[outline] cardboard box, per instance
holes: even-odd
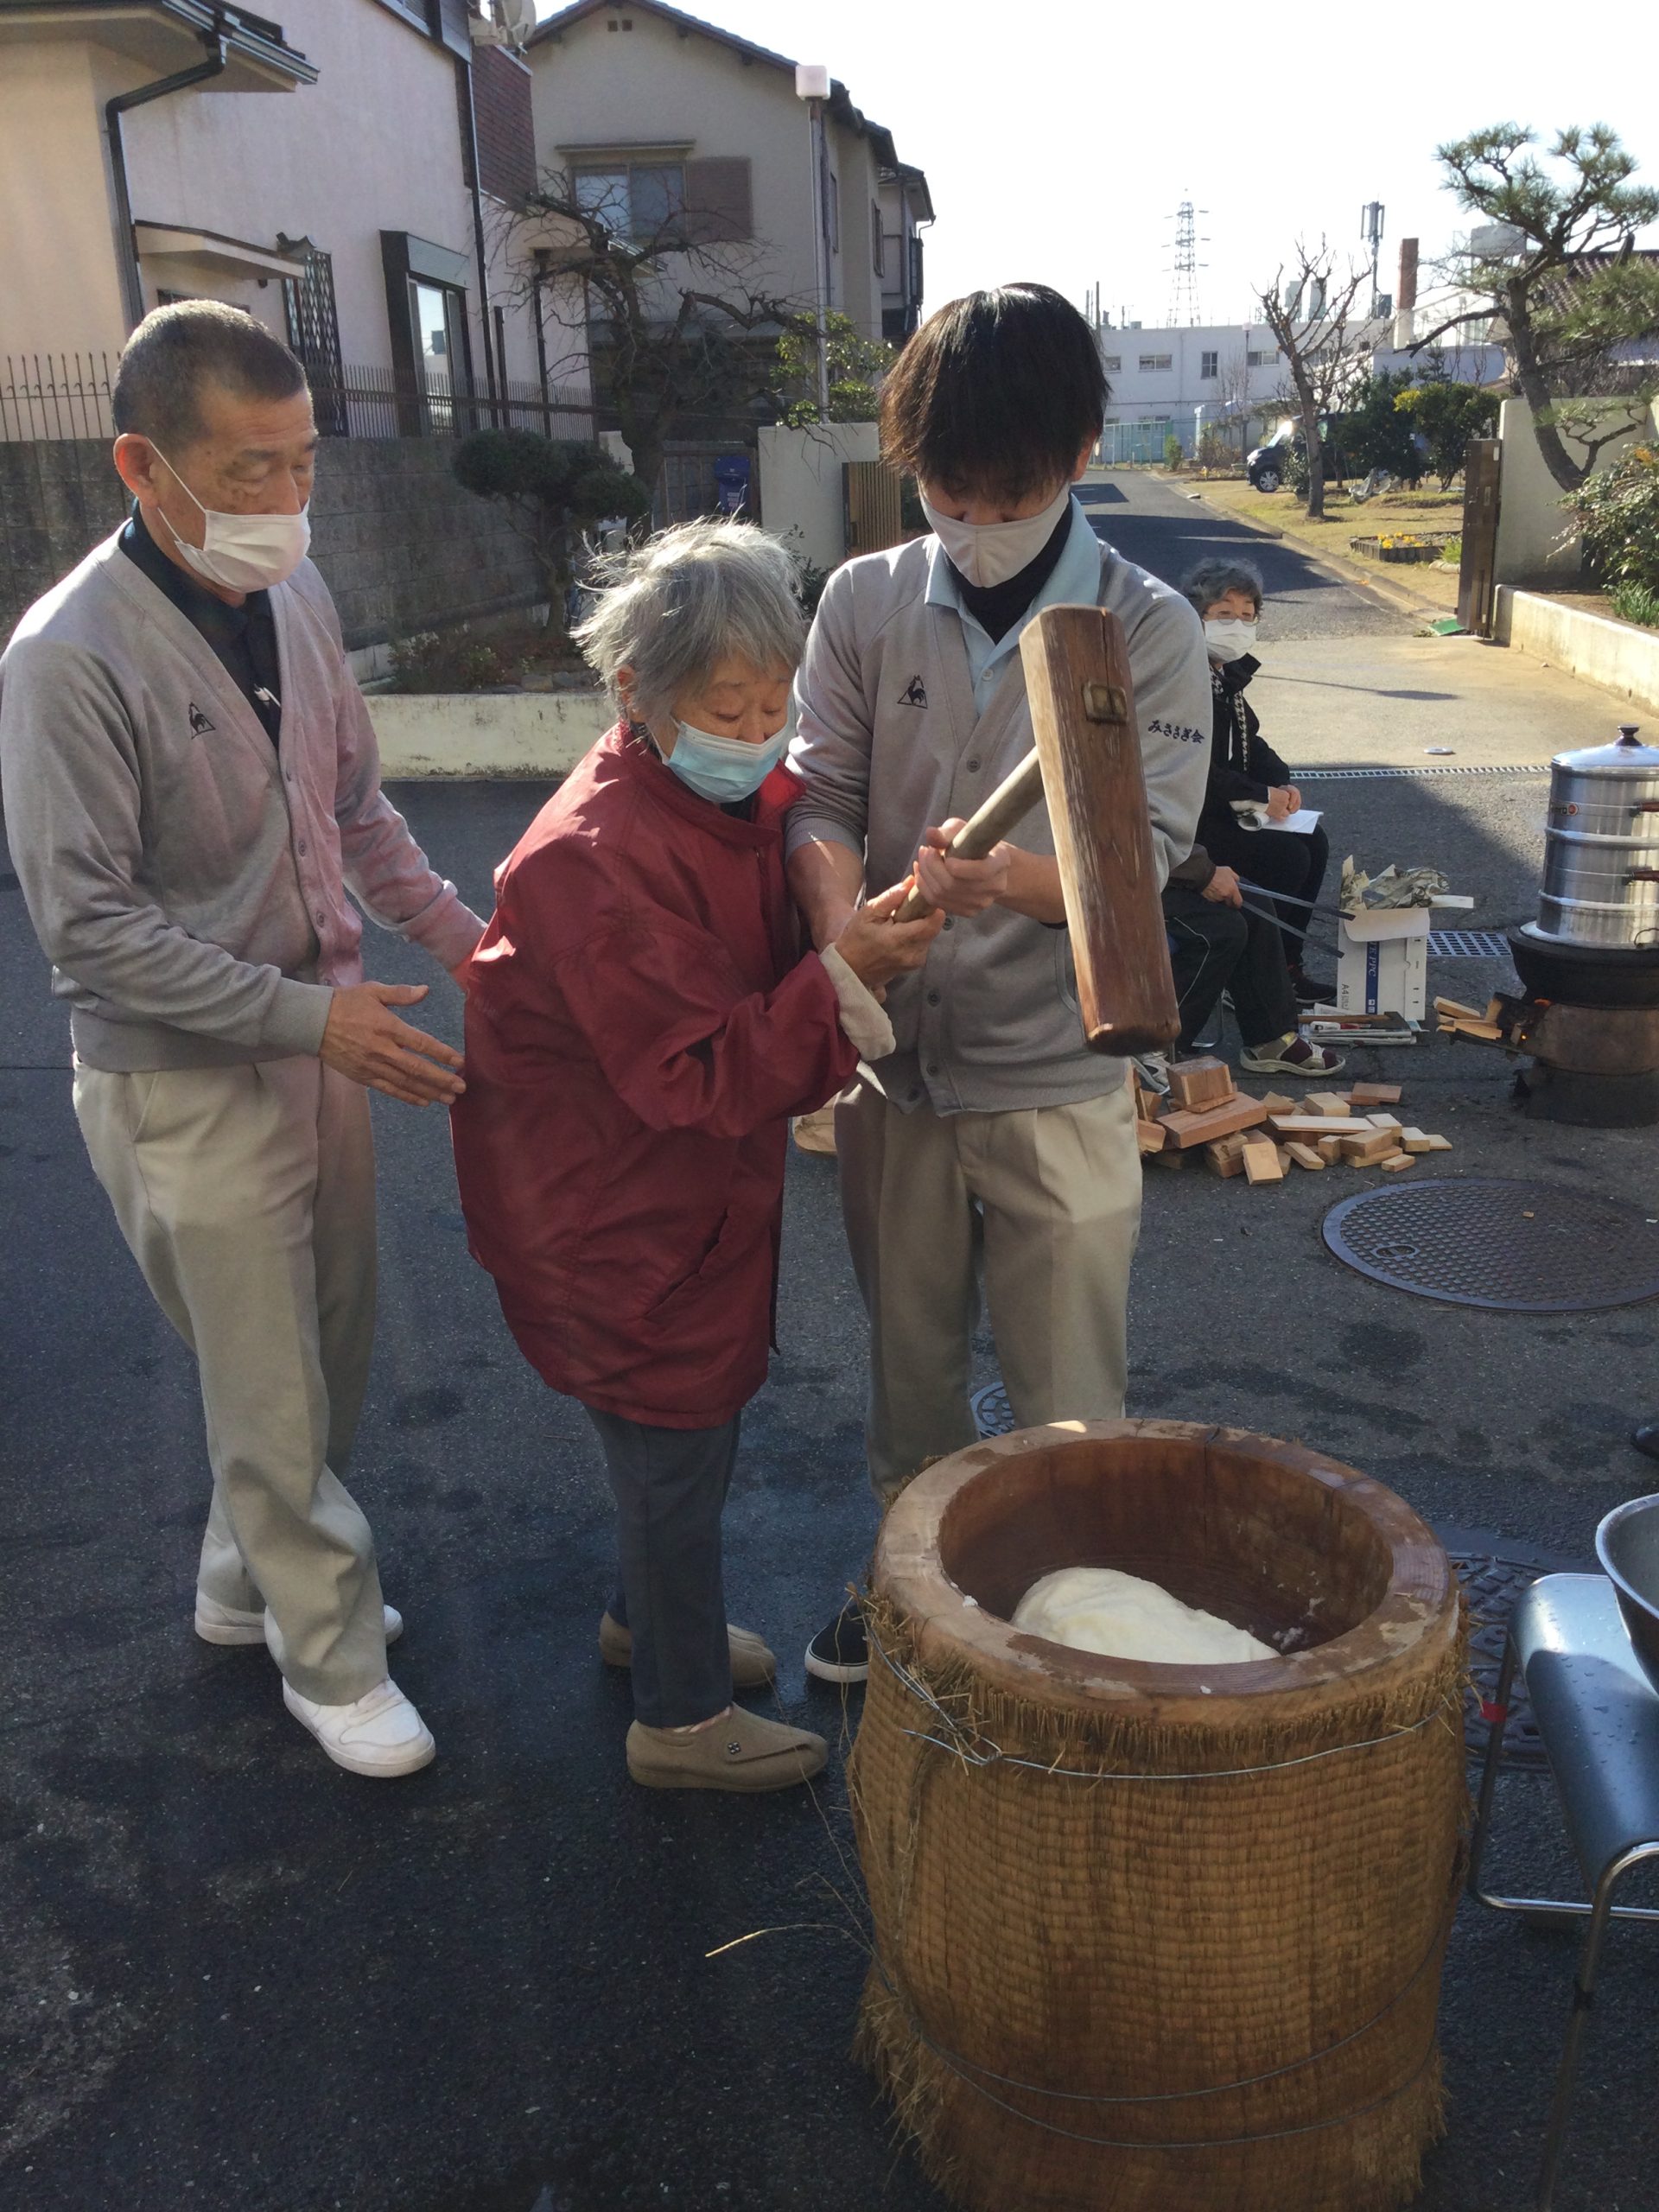
[[[1426,907],[1370,912],[1338,921],[1338,1009],[1344,1014],[1395,1014],[1412,1021],[1424,1019],[1427,1006],[1427,954],[1432,911]]]

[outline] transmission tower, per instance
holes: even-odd
[[[1173,218],[1175,227],[1171,302],[1167,321],[1169,326],[1196,326],[1203,321],[1196,273],[1208,264],[1198,261],[1197,248],[1209,239],[1196,232],[1196,218],[1209,212],[1184,199]]]

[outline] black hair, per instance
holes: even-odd
[[[111,390],[111,415],[118,434],[135,433],[154,440],[168,455],[188,448],[204,434],[200,396],[209,383],[242,398],[276,401],[293,397],[307,388],[305,369],[291,351],[244,310],[218,301],[200,299],[176,302],[151,310],[132,334],[121,355]]]
[[[883,386],[880,416],[884,457],[927,484],[954,493],[972,490],[1017,501],[1070,476],[1083,448],[1099,436],[1109,394],[1096,341],[1083,315],[1064,296],[1044,284],[1023,283],[970,294],[938,310],[908,341]]]

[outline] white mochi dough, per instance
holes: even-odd
[[[1276,1658],[1281,1655],[1257,1637],[1205,1611],[1188,1606],[1157,1583],[1119,1570],[1079,1567],[1047,1574],[1028,1589],[1014,1611],[1013,1625],[1049,1641],[1103,1656],[1165,1664],[1192,1665],[1242,1663]]]

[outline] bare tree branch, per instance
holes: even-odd
[[[1349,329],[1357,296],[1370,279],[1370,267],[1351,264],[1345,275],[1338,276],[1333,252],[1322,239],[1317,250],[1298,239],[1288,290],[1282,263],[1271,285],[1257,294],[1262,316],[1287,365],[1288,376],[1301,421],[1308,470],[1306,510],[1312,519],[1324,517],[1324,458],[1319,422],[1344,396],[1357,367],[1357,353]]]

